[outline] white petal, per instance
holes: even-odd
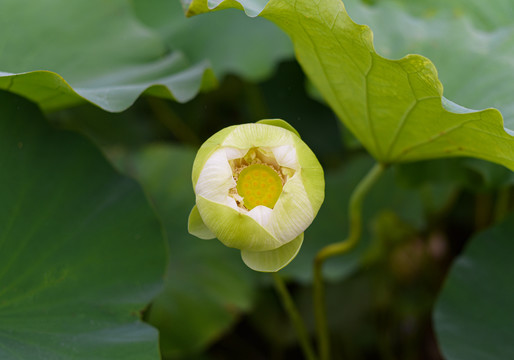
[[[271,149],[275,158],[280,166],[291,168],[295,170],[299,170],[299,163],[298,161],[295,147],[288,145],[282,145],[284,146],[279,146]]]
[[[239,211],[239,212],[243,213],[242,209],[239,207],[238,207],[236,202],[235,199],[230,196],[227,196],[224,203],[235,210]]]
[[[299,171],[284,185],[282,193],[274,207],[272,216],[269,221],[264,227],[280,241],[284,244],[296,238],[299,234],[303,233],[312,222],[314,218],[314,212],[306,192]]]
[[[254,208],[247,213],[247,215],[254,219],[257,223],[264,227],[268,224],[272,216],[273,210],[265,206],[261,205],[259,205]]]
[[[227,158],[227,160],[231,160],[241,158],[245,156],[249,149],[250,148],[244,149],[239,149],[231,147],[224,147]]]
[[[228,195],[229,189],[233,188],[236,184],[232,174],[232,170],[228,162],[225,150],[223,149],[219,149],[212,154],[205,164],[198,179],[195,190],[196,194],[201,196],[209,200],[220,203],[226,203],[226,199]]]

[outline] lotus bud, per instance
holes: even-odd
[[[242,258],[246,265],[257,271],[275,272],[287,265],[297,254],[303,242],[304,232],[314,219],[324,199],[324,181],[323,170],[316,157],[292,126],[282,120],[263,120],[256,123],[231,126],[216,133],[201,146],[194,161],[192,175],[193,186],[196,197],[196,204],[190,214],[188,229],[190,233],[202,239],[211,239],[218,238],[224,245],[241,250]]]

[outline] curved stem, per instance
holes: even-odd
[[[272,274],[277,292],[281,298],[282,304],[288,314],[293,325],[295,329],[301,346],[306,360],[317,360],[316,356],[310,341],[306,327],[303,321],[281,276],[277,273],[272,273]]]
[[[328,245],[319,251],[314,261],[314,285],[313,289],[314,293],[314,302],[319,356],[321,360],[330,360],[330,342],[327,322],[323,279],[322,268],[324,261],[328,258],[346,253],[358,243],[362,232],[362,204],[366,195],[382,174],[386,168],[386,164],[377,163],[359,183],[352,193],[349,203],[349,236],[343,241]]]

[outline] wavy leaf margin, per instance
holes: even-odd
[[[72,85],[56,72],[44,70],[39,70],[15,74],[11,73],[0,72],[0,89],[5,90],[23,96],[36,103],[46,112],[50,112],[58,110],[85,102],[89,102],[107,111],[114,112],[122,112],[131,106],[140,95],[147,94],[172,99],[181,102],[186,102],[192,99],[202,89],[206,90],[215,86],[216,81],[207,61],[196,65],[166,77],[153,79],[141,83],[123,84],[113,84],[95,87],[84,87]]]
[[[464,108],[444,98],[442,85],[438,78],[436,68],[429,59],[419,55],[408,55],[399,60],[389,60],[376,53],[373,44],[373,35],[369,27],[354,23],[348,15],[342,2],[338,0],[272,0],[266,3],[256,0],[227,0],[223,1],[185,0],[183,4],[188,16],[233,7],[245,10],[248,16],[260,16],[272,21],[286,32],[293,41],[297,58],[306,73],[338,116],[378,161],[385,163],[405,162],[454,156],[469,156],[483,159],[503,165],[514,171],[514,131],[504,128],[502,115],[496,108],[477,111]]]

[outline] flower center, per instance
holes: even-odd
[[[244,168],[239,175],[237,183],[237,191],[239,195],[243,197],[244,205],[246,208],[250,210],[257,206],[262,205],[269,208],[273,208],[279,197],[282,191],[282,180],[276,171],[269,166],[262,164],[253,164]]]

